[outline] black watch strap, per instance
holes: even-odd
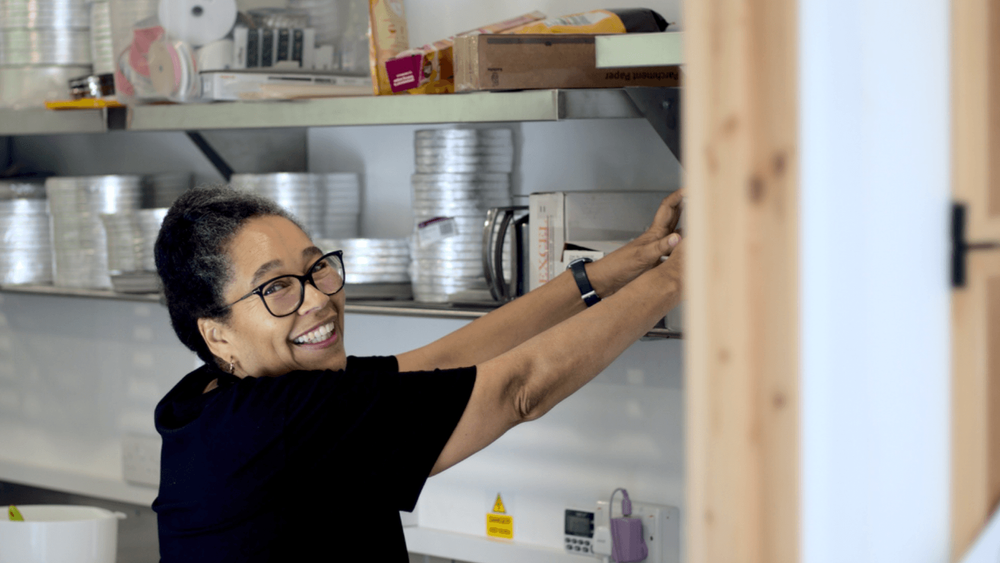
[[[575,281],[581,293],[582,298],[588,307],[598,303],[601,299],[593,288],[586,273],[585,264],[593,261],[588,258],[580,258],[571,262],[568,267],[572,272]]]

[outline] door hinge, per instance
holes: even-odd
[[[1000,242],[969,242],[966,237],[967,216],[967,209],[964,203],[954,202],[952,206],[951,225],[951,239],[952,243],[951,258],[951,283],[953,288],[960,288],[965,286],[967,277],[967,252],[977,250],[983,250],[1000,249]]]

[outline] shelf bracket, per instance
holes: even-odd
[[[230,181],[234,171],[225,160],[204,138],[199,132],[193,131],[186,131],[187,135],[191,140],[206,157],[210,162],[223,177],[227,183]]]
[[[625,92],[661,138],[679,162],[683,164],[681,148],[681,88],[655,88],[627,87]]]

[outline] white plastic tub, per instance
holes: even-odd
[[[0,563],[115,563],[117,550],[117,532],[118,520],[125,518],[124,514],[95,507],[66,505],[17,505],[25,521],[8,521],[5,513],[0,520]]]

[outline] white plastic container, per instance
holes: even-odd
[[[95,507],[66,505],[17,505],[24,518],[23,522],[0,519],[0,563],[115,563],[117,551],[117,532],[118,520],[126,518],[124,514]]]

